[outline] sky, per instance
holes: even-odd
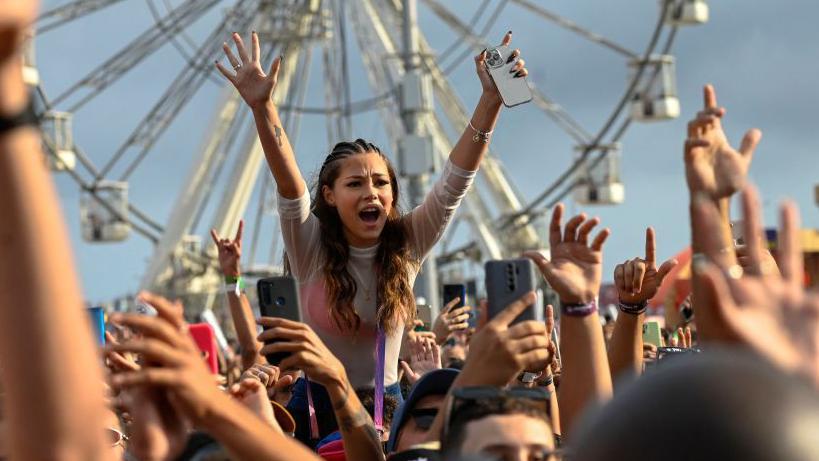
[[[702,107],[702,84],[715,84],[720,104],[727,108],[724,124],[728,138],[737,144],[746,130],[755,126],[763,131],[763,139],[755,155],[750,176],[762,193],[766,225],[775,224],[778,202],[787,197],[799,203],[805,227],[819,228],[812,187],[819,182],[819,115],[819,90],[819,33],[814,24],[819,4],[805,0],[710,1],[711,20],[705,25],[680,28],[672,53],[676,59],[677,88],[683,116],[666,122],[633,123],[622,139],[621,177],[626,189],[626,202],[616,206],[580,207],[567,201],[568,210],[597,216],[613,231],[604,250],[604,280],[610,280],[614,265],[643,253],[645,226],[656,228],[659,258],[668,258],[685,247],[690,238],[682,157],[686,121]],[[625,58],[553,25],[509,2],[487,33],[488,41],[499,41],[506,30],[513,30],[513,45],[520,48],[529,70],[529,82],[560,104],[591,133],[597,132],[623,93],[629,75]],[[74,140],[99,167],[116,151],[188,62],[177,49],[166,43],[74,115]],[[114,55],[154,22],[144,1],[127,0],[37,37],[37,62],[46,94],[53,97]],[[161,223],[166,223],[180,187],[205,136],[211,116],[220,99],[220,77],[216,72],[177,116],[129,182],[130,200]],[[503,110],[491,146],[510,174],[510,180],[529,201],[571,164],[574,142],[533,104]],[[153,248],[150,242],[136,234],[117,244],[89,244],[81,239],[79,221],[80,190],[64,172],[55,176],[86,298],[95,303],[135,292]],[[658,13],[658,2],[651,0],[592,1],[588,0],[538,0],[534,2],[639,53],[646,46]],[[323,116],[304,115],[295,147],[300,168],[309,179],[329,149]],[[460,39],[419,0],[420,29],[435,50],[439,53]],[[481,90],[470,59],[465,59],[449,77],[466,107],[473,107]],[[367,112],[353,119],[353,135],[390,146],[378,112]],[[349,46],[352,100],[363,100],[373,95],[352,39]],[[233,2],[221,2],[186,31],[196,44],[214,28],[221,14]],[[306,106],[324,106],[320,55],[317,50],[308,80]],[[474,0],[438,0],[467,23],[481,2]],[[268,219],[259,232],[259,256],[268,254],[275,227]],[[245,218],[252,219],[257,205],[256,191]],[[206,218],[195,232],[205,237],[208,223]],[[165,3],[153,0],[159,11],[165,11]],[[63,2],[45,1],[46,10]],[[490,11],[502,0],[490,0]],[[456,238],[469,238],[462,229]]]

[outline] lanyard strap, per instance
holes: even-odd
[[[307,397],[308,401],[308,408],[310,431],[310,437],[314,440],[318,440],[320,435],[319,430],[318,423],[314,406],[313,397],[311,389],[311,384],[306,374],[305,375],[305,380]]]
[[[384,429],[383,424],[384,379],[385,347],[386,337],[380,325],[377,330],[375,355],[376,361],[375,365],[374,408],[374,422],[376,430],[382,433]],[[317,418],[309,378],[305,375],[305,380],[308,403],[308,409],[311,439],[318,440],[320,436]]]
[[[383,433],[383,411],[384,389],[384,374],[385,352],[385,335],[382,328],[379,326],[377,331],[376,346],[376,363],[375,378],[374,401],[374,422],[376,430]]]

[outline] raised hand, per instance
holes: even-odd
[[[530,305],[536,301],[536,294],[530,292],[508,306],[476,332],[472,337],[469,345],[470,350],[462,371],[462,385],[467,386],[483,385],[504,386],[525,369],[530,370],[542,369],[551,359],[549,349],[550,339],[544,322],[526,321],[511,325],[514,320]]]
[[[598,233],[591,245],[588,244],[588,237],[595,226],[600,222],[598,218],[587,220],[584,213],[570,219],[565,226],[565,231],[561,233],[561,221],[564,208],[560,203],[554,209],[550,226],[551,261],[538,251],[525,252],[525,256],[533,259],[552,288],[557,292],[562,303],[567,304],[583,304],[592,302],[599,292],[602,268],[602,248],[611,231],[606,228]]]
[[[36,19],[39,1],[20,1],[13,1],[3,2],[3,6],[0,10],[0,63],[11,57],[16,55],[26,34]]]
[[[667,260],[657,270],[656,263],[656,249],[655,232],[650,226],[646,231],[645,258],[635,258],[616,266],[614,273],[614,280],[617,288],[620,302],[631,304],[641,304],[653,298],[665,277],[678,263],[675,259]]]
[[[685,156],[686,178],[691,194],[702,193],[715,200],[729,197],[742,188],[745,182],[754,151],[761,138],[761,132],[756,129],[749,130],[742,139],[739,150],[734,149],[728,141],[720,121],[725,114],[725,108],[718,106],[714,87],[707,84],[704,88],[704,108],[688,125],[688,137],[685,143]]]
[[[249,56],[241,37],[238,33],[233,33],[232,38],[235,43],[239,58],[236,58],[226,41],[223,45],[223,50],[230,64],[233,68],[233,73],[217,61],[215,64],[219,71],[232,83],[246,103],[252,108],[260,108],[269,102],[276,85],[279,70],[284,56],[276,57],[266,74],[262,68],[260,61],[260,48],[258,36],[254,30],[251,35],[252,47]]]
[[[291,374],[282,374],[279,368],[275,366],[266,364],[255,364],[243,372],[241,376],[240,380],[251,379],[255,379],[259,381],[266,387],[268,398],[276,401],[285,405],[289,399],[292,385],[295,383],[296,378]]]
[[[279,433],[283,432],[275,417],[274,411],[266,392],[265,387],[258,379],[247,378],[242,380],[238,383],[234,384],[230,389],[230,395],[272,427]]]
[[[410,353],[409,358],[410,362],[408,363],[402,360],[400,364],[405,374],[412,385],[428,372],[442,368],[440,353],[440,348],[433,340],[426,338],[420,338],[409,341]]]
[[[713,204],[699,200],[694,210],[703,225],[692,230],[702,235],[705,255],[710,263],[698,259],[694,264],[694,275],[702,278],[706,301],[717,315],[698,316],[699,331],[704,340],[734,342],[748,346],[787,371],[806,374],[819,386],[819,294],[803,289],[804,268],[800,240],[798,210],[791,202],[782,205],[779,235],[779,272],[766,269],[760,246],[750,243],[761,241],[762,228],[758,195],[753,187],[747,187],[742,194],[745,238],[749,242],[747,270],[743,271],[739,266],[727,267],[721,255],[721,240],[713,233],[720,225],[720,215]]]
[[[132,421],[129,430],[130,441],[128,450],[136,459],[145,460],[156,460],[175,459],[184,451],[192,425],[181,412],[178,412],[166,394],[146,386],[136,386],[122,391],[118,399],[121,407],[129,413]]]
[[[486,62],[487,52],[484,50],[474,58],[476,65],[476,70],[484,93],[500,99],[500,95],[496,86],[486,67]],[[512,71],[516,72],[516,78],[523,78],[528,75],[528,71],[525,67],[525,61],[520,58],[520,50],[515,48],[509,59],[511,60],[518,59],[517,63],[513,66]],[[512,37],[512,33],[510,30],[502,39],[501,45],[510,45]]]
[[[211,229],[210,233],[213,240],[217,247],[219,262],[223,274],[227,277],[237,277],[241,274],[240,265],[242,242],[242,237],[244,224],[243,220],[240,220],[236,234],[233,240],[222,238],[218,235],[215,229]]]
[[[108,346],[111,351],[142,354],[143,364],[140,370],[118,373],[111,377],[112,386],[119,389],[131,388],[135,386],[150,386],[163,388],[172,395],[175,406],[196,424],[203,420],[209,413],[220,392],[193,339],[187,331],[187,326],[182,315],[182,305],[149,293],[140,293],[140,299],[154,307],[158,313],[156,317],[133,314],[114,314],[111,318],[111,322],[132,328],[142,334],[142,338],[135,338],[121,344]]]
[[[453,308],[460,302],[460,298],[455,298],[445,305],[441,312],[433,323],[432,330],[436,337],[438,344],[442,344],[451,333],[467,330],[469,328],[468,321],[470,313],[473,309],[469,306],[457,308]]]
[[[281,352],[290,352],[290,356],[281,361],[278,368],[285,370],[300,369],[312,380],[327,387],[331,385],[346,385],[347,378],[345,369],[341,363],[308,325],[301,323],[281,318],[263,317],[258,320],[258,324],[266,328],[257,338],[261,343],[275,339],[279,342],[267,344],[261,349],[260,354],[265,355]]]

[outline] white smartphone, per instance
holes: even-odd
[[[488,49],[485,64],[489,73],[497,87],[504,105],[508,107],[513,107],[531,101],[533,97],[525,77],[515,77],[515,74],[509,72],[516,63],[518,58],[512,59],[511,62],[507,62],[513,51],[509,46],[503,45],[496,48]]]

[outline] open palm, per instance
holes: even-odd
[[[598,293],[601,281],[602,263],[602,246],[610,233],[608,229],[601,230],[589,247],[588,237],[593,228],[600,222],[598,218],[587,220],[584,214],[573,217],[566,224],[565,231],[561,233],[561,220],[563,212],[563,204],[555,208],[550,226],[551,261],[539,252],[527,252],[527,256],[533,259],[550,285],[558,294],[562,303],[567,304],[588,303],[594,300]]]
[[[223,50],[235,73],[229,71],[219,62],[215,63],[219,71],[234,85],[245,102],[252,108],[261,107],[269,101],[276,86],[278,73],[282,60],[282,55],[275,59],[267,73],[262,69],[260,61],[260,48],[257,34],[253,32],[251,37],[252,41],[251,53],[249,56],[241,37],[238,33],[232,34],[239,56],[238,60],[227,43],[223,43]]]
[[[754,151],[761,137],[761,132],[755,129],[749,130],[743,138],[739,150],[734,149],[730,144],[721,125],[721,120],[725,113],[725,108],[718,107],[714,88],[708,84],[704,88],[704,110],[698,113],[697,117],[688,124],[688,137],[685,148],[686,179],[691,192],[702,192],[714,199],[719,199],[729,197],[742,188],[745,182]]]
[[[708,326],[701,331],[709,332],[706,340],[718,340],[744,344],[786,370],[807,375],[819,386],[819,295],[802,288],[804,267],[800,240],[798,212],[793,204],[785,204],[782,209],[782,222],[779,234],[779,271],[767,270],[758,245],[749,245],[748,268],[740,278],[737,271],[725,266],[720,257],[721,243],[714,231],[719,228],[720,215],[712,204],[701,203],[695,211],[700,214],[702,227],[693,231],[704,235],[705,254],[713,264],[697,266],[694,274],[704,278],[705,298],[720,315],[713,318],[722,324]],[[753,243],[760,242],[762,230],[758,198],[755,191],[749,187],[742,194],[746,213],[743,222],[746,238]]]

